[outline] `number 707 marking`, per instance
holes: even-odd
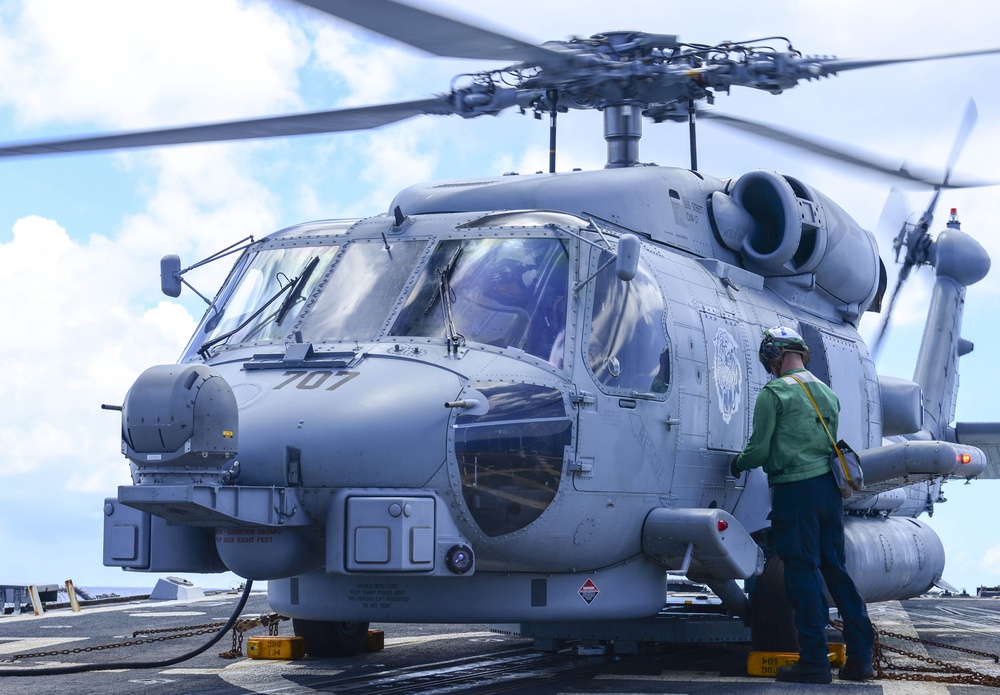
[[[296,389],[307,390],[321,389],[332,376],[338,377],[336,381],[324,390],[332,391],[358,376],[359,372],[345,371],[318,370],[320,371],[287,371],[283,374],[288,378],[274,387],[274,390],[281,389],[294,383]]]

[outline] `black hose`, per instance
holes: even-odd
[[[205,644],[194,650],[177,657],[161,661],[145,662],[94,663],[63,667],[10,669],[0,670],[0,677],[11,676],[36,676],[73,674],[101,670],[111,670],[122,669],[126,670],[158,668],[170,666],[190,659],[206,651],[214,645],[231,630],[245,607],[251,591],[252,581],[246,580],[244,591],[233,613],[225,625]]]

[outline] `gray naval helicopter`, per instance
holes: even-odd
[[[485,115],[511,107],[549,115],[554,139],[557,114],[573,109],[602,110],[609,158],[605,170],[500,176],[417,184],[399,193],[384,213],[361,219],[309,222],[235,245],[213,258],[241,253],[177,364],[153,366],[138,377],[122,404],[122,447],[134,479],[105,504],[104,564],[149,572],[231,572],[268,583],[269,605],[289,617],[312,655],[353,654],[364,647],[369,622],[496,622],[551,646],[570,639],[606,640],[625,651],[643,642],[718,639],[748,624],[760,648],[788,648],[789,626],[778,561],[768,558],[769,489],[760,469],[734,480],[727,464],[748,438],[754,399],[769,378],[756,356],[763,328],[792,326],[811,346],[811,370],[838,393],[843,407],[839,435],[861,453],[867,487],[844,503],[849,570],[868,602],[912,598],[942,581],[943,543],[919,516],[932,510],[943,480],[1000,475],[1000,423],[954,423],[958,359],[973,347],[960,333],[966,288],[986,276],[991,262],[984,249],[953,220],[932,238],[933,207],[945,187],[972,118],[967,118],[943,181],[885,171],[935,188],[934,200],[917,225],[903,225],[894,245],[902,279],[922,264],[934,268],[933,295],[913,380],[881,376],[857,329],[863,313],[880,309],[888,283],[875,238],[832,200],[805,182],[764,169],[724,180],[690,168],[641,165],[638,150],[643,118],[688,122],[695,154],[695,121],[702,116],[869,167],[878,164],[768,127],[695,107],[734,86],[781,92],[807,80],[908,60],[971,56],[996,50],[882,61],[818,58],[757,43],[688,44],[671,35],[618,32],[536,45],[391,0],[301,2],[439,56],[512,61],[511,67],[457,78],[448,94],[408,102],[236,122],[8,146],[0,155],[13,156],[367,129],[423,114]],[[670,574],[710,586],[728,617],[707,632],[664,610]],[[188,284],[177,256],[166,257],[161,268],[162,289],[173,298]]]

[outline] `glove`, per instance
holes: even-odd
[[[731,459],[730,464],[730,473],[732,477],[736,479],[740,478],[742,470],[737,467],[737,461],[739,457],[739,453]]]

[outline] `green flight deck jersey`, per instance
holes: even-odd
[[[753,417],[753,427],[749,440],[737,459],[736,466],[743,471],[762,466],[771,485],[793,482],[820,476],[830,471],[829,457],[832,450],[831,441],[802,386],[788,374],[793,374],[804,383],[815,400],[830,432],[835,438],[839,421],[840,404],[836,394],[807,370],[793,369],[767,383],[757,397]]]

